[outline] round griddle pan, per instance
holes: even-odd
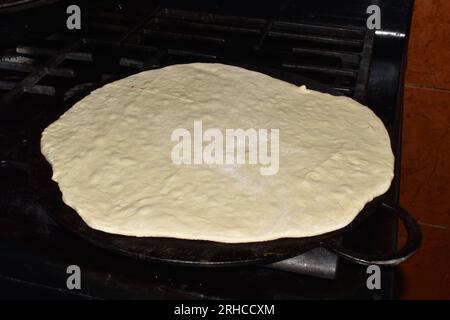
[[[414,219],[404,210],[397,206],[384,203],[382,195],[368,203],[351,224],[339,230],[313,237],[289,238],[260,242],[230,244],[208,241],[155,237],[136,237],[119,235],[107,233],[90,228],[73,209],[65,204],[62,199],[62,194],[57,184],[51,179],[52,173],[50,165],[41,153],[37,164],[32,166],[37,169],[35,173],[40,176],[34,181],[40,181],[40,185],[36,187],[42,196],[41,202],[52,215],[56,222],[69,231],[99,247],[124,255],[148,261],[191,266],[203,266],[210,267],[237,266],[257,264],[267,264],[293,257],[318,246],[324,246],[345,258],[360,264],[372,264],[389,265],[398,264],[412,255],[420,245],[421,237],[420,228]],[[359,223],[376,210],[390,211],[403,222],[408,235],[405,245],[395,253],[387,255],[365,255],[342,247],[340,239],[346,234],[357,228]],[[287,72],[264,68],[253,68],[246,66],[242,66],[297,85],[305,85],[309,88],[339,96],[339,93],[325,86],[303,77]]]

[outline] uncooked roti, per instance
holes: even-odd
[[[298,87],[263,74],[228,65],[195,63],[165,67],[161,69],[142,72],[104,86],[82,99],[43,132],[41,143],[42,152],[53,167],[53,179],[62,191],[64,202],[75,210],[91,228],[120,235],[210,240],[229,243],[262,241],[280,238],[314,236],[342,228],[351,222],[368,201],[388,190],[392,179],[394,159],[388,134],[380,119],[368,108],[347,97],[338,97]],[[226,129],[253,129],[258,133],[267,130],[267,139],[258,139],[270,150],[265,154],[278,158],[278,166],[269,174],[262,174],[262,168],[269,168],[267,162],[250,163],[250,137],[245,148],[245,163],[194,163],[195,146],[205,148],[220,138],[195,141],[194,123],[201,123],[203,136],[210,128],[216,133],[223,133],[223,154],[237,154],[238,141],[233,149],[225,149]],[[183,138],[173,139],[176,128],[192,133],[190,144]],[[271,148],[271,142],[276,141],[275,134],[269,138],[271,129],[278,130],[279,149]],[[191,149],[191,165],[188,161],[188,149],[176,149],[184,140]],[[177,150],[186,162],[174,161],[173,156]],[[218,148],[211,155],[221,155]]]

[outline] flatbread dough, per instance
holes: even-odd
[[[107,85],[95,91],[77,103],[44,131],[41,142],[42,152],[53,167],[53,180],[58,182],[65,203],[73,208],[91,228],[111,233],[134,236],[168,237],[210,240],[230,243],[263,241],[286,237],[314,236],[342,228],[351,222],[367,202],[388,190],[393,176],[393,157],[388,134],[382,123],[370,109],[346,97],[338,97],[298,87],[262,74],[227,65],[194,63],[142,72]],[[204,129],[253,128],[279,129],[280,150],[278,174],[261,176],[258,165],[246,164],[232,167],[200,165],[175,165],[170,156],[175,143],[170,139],[173,129],[186,128],[192,132],[193,122],[202,120]]]

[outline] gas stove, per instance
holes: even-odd
[[[384,197],[394,204],[398,201],[403,75],[412,1],[344,1],[335,4],[325,0],[310,1],[275,1],[266,3],[226,1],[58,1],[19,8],[9,5],[0,15],[0,35],[8,34],[0,44],[0,237],[0,295],[7,297],[113,298],[188,299],[212,298],[223,299],[257,298],[266,299],[357,298],[378,299],[395,297],[398,281],[393,267],[382,267],[381,290],[371,290],[366,287],[367,267],[340,259],[332,252],[320,247],[294,258],[269,265],[221,268],[199,268],[170,266],[131,259],[99,248],[73,235],[57,224],[41,203],[40,182],[32,177],[34,159],[40,154],[39,143],[41,131],[87,92],[103,84],[140,71],[178,63],[199,62],[216,62],[286,71],[295,79],[296,74],[315,81],[318,90],[324,88],[353,98],[369,106],[383,121],[389,131],[396,160],[395,178],[391,187]],[[346,246],[365,252],[392,252],[396,247],[397,220],[380,209],[353,232],[341,239]],[[377,30],[366,29],[367,6],[377,4],[382,12],[382,28]],[[82,289],[70,290],[66,287],[67,269],[69,265],[78,265],[82,271]],[[68,29],[66,8],[75,4],[81,9],[81,29]],[[12,29],[14,23],[23,27]]]

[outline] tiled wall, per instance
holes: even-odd
[[[415,4],[409,48],[404,97],[404,120],[401,188],[401,204],[412,213],[420,222],[423,234],[423,243],[419,252],[400,267],[402,278],[401,298],[450,299],[450,15],[450,0],[416,0]]]

